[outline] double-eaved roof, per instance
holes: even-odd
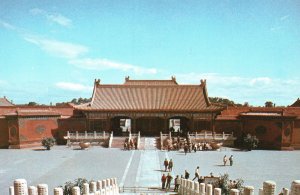
[[[106,85],[100,84],[100,80],[96,80],[95,82],[92,100],[90,104],[82,105],[77,107],[78,109],[83,110],[108,111],[151,111],[149,112],[157,111],[196,112],[208,112],[223,109],[219,106],[213,105],[209,102],[206,89],[206,83],[203,79],[199,85],[179,85],[174,77],[170,80],[131,80],[127,77],[124,84],[118,85]]]

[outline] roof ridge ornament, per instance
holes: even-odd
[[[171,80],[176,82],[176,78],[177,77],[173,76],[172,75]]]
[[[100,81],[102,80],[98,79],[95,79],[95,84],[100,85]]]
[[[206,86],[206,79],[201,79],[200,82],[200,86],[202,87]]]
[[[128,76],[125,77],[125,82],[129,81],[130,77]]]

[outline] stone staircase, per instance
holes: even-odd
[[[127,137],[118,137],[114,136],[112,141],[111,148],[118,148],[122,149],[124,148],[124,144],[125,140]]]
[[[145,138],[143,137],[140,138],[140,143],[139,148],[140,150],[144,150],[145,148]]]
[[[145,138],[144,145],[144,149],[147,150],[155,150],[157,149],[157,145],[156,138],[154,137],[145,137],[144,140]]]

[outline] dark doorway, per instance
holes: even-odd
[[[188,119],[184,117],[174,116],[176,117],[169,118],[168,123],[169,132],[172,132],[173,135],[184,135],[190,130],[189,125],[189,119]]]
[[[120,136],[121,135],[128,135],[131,130],[131,125],[132,121],[131,118],[124,116],[120,116],[122,117],[115,117],[111,119],[111,127],[114,133],[114,135]]]
[[[142,136],[158,136],[163,129],[163,125],[164,123],[163,119],[156,117],[150,117],[152,118],[144,117],[146,118],[142,117],[144,118],[138,118],[136,121],[136,130],[140,132]]]

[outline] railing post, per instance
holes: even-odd
[[[263,188],[259,188],[259,195],[264,195]]]
[[[239,195],[240,191],[237,189],[231,189],[230,191],[230,195]]]
[[[27,181],[24,179],[16,179],[14,182],[14,189],[15,195],[26,195],[28,191],[27,185]]]
[[[265,181],[263,184],[263,194],[266,195],[275,195],[276,187],[276,183],[273,181]]]
[[[9,188],[9,195],[15,195],[14,192],[14,188],[15,187],[11,186]]]
[[[254,195],[254,187],[252,186],[245,186],[244,189],[244,194],[242,195]]]
[[[38,195],[37,188],[34,186],[29,186],[28,189],[28,195]]]
[[[38,184],[37,187],[38,195],[48,195],[48,185],[46,184]]]
[[[87,131],[85,131],[85,139],[87,139]]]
[[[54,189],[54,195],[63,195],[63,189],[59,187],[55,188]]]
[[[300,194],[300,180],[294,180],[291,185],[291,191],[290,195],[295,195]]]
[[[221,195],[221,188],[214,188],[214,195]]]
[[[172,139],[172,135],[170,130],[169,135],[169,139],[171,140]]]
[[[78,140],[78,135],[79,137],[78,132],[79,131],[76,131],[76,135],[74,136],[76,136],[76,140]]]
[[[213,189],[213,188],[212,184],[207,184],[206,187],[206,195],[212,195]]]
[[[72,188],[72,195],[80,195],[80,188],[77,186],[76,186]]]
[[[225,133],[223,131],[222,136],[223,134],[223,140],[225,140]]]
[[[93,193],[97,192],[96,191],[97,186],[96,181],[95,183],[94,181],[90,183],[90,191]],[[89,193],[88,192],[88,194],[89,194]]]
[[[89,195],[90,189],[89,188],[89,184],[88,183],[84,183],[83,186],[83,195]]]
[[[204,137],[205,141],[207,137],[207,134],[205,130],[204,132]]]
[[[103,137],[105,140],[105,131],[103,131]]]
[[[200,195],[205,195],[205,183],[200,183]]]
[[[98,138],[97,137],[97,133],[98,132],[94,131],[94,139]]]

